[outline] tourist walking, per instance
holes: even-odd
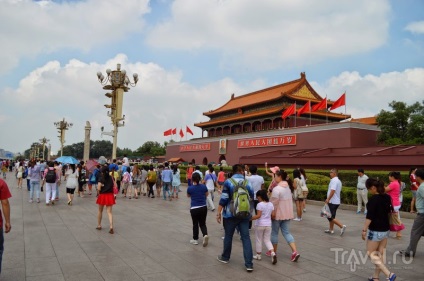
[[[147,182],[148,170],[147,166],[143,166],[142,170],[141,168],[140,184],[141,188],[140,193],[140,197],[142,193],[144,197],[145,196],[147,195]]]
[[[361,168],[357,170],[358,177],[357,188],[357,214],[361,214],[362,204],[363,202],[364,206],[364,213],[366,216],[367,212],[367,207],[366,207],[368,200],[368,191],[365,185],[365,183],[368,178],[368,176],[364,174],[364,169]]]
[[[188,186],[191,186],[192,184],[191,179],[192,181],[192,174],[194,171],[194,166],[193,168],[191,161],[188,165],[188,167],[186,171],[186,178]]]
[[[92,195],[92,186],[94,186],[97,192],[97,188],[100,172],[100,165],[98,164],[90,175],[88,184],[89,194],[90,195]]]
[[[156,180],[156,193],[158,198],[160,198],[161,194],[162,184],[162,172],[164,167],[163,165],[159,165],[157,170],[156,173],[157,173]]]
[[[198,245],[199,233],[199,227],[201,231],[203,236],[203,247],[207,247],[209,239],[207,229],[206,223],[207,213],[206,198],[208,195],[208,190],[206,186],[200,183],[200,175],[196,174],[192,176],[192,185],[188,187],[187,192],[187,197],[191,198],[190,208],[190,212],[192,220],[193,226],[193,239],[190,240],[190,243],[194,245]]]
[[[56,186],[58,179],[57,175],[56,170],[54,167],[54,163],[53,162],[49,162],[48,164],[48,168],[45,170],[44,175],[43,177],[46,184],[46,195],[45,193],[46,199],[46,205],[54,205],[54,203],[56,196]]]
[[[214,191],[216,187],[217,178],[215,174],[214,169],[212,165],[210,165],[204,179],[204,182],[208,190],[207,203],[207,208],[213,212],[214,210],[215,212],[215,206],[213,202],[214,198]]]
[[[172,200],[171,196],[172,182],[173,177],[172,172],[169,167],[169,163],[167,162],[165,163],[165,167],[163,170],[161,175],[163,191],[163,199],[166,200],[167,198],[167,193],[170,202]]]
[[[220,170],[220,172],[218,172],[218,176],[217,178],[219,191],[218,189],[219,194],[220,193],[222,192],[222,188],[224,183],[226,179],[225,172],[224,173],[223,168],[221,165]]]
[[[415,205],[418,187],[419,186],[417,182],[415,173],[416,173],[417,168],[413,167],[411,167],[409,173],[410,184],[410,188],[412,195],[412,197],[410,207],[410,213],[416,213]]]
[[[375,280],[379,280],[380,271],[384,273],[388,280],[392,281],[396,279],[396,274],[390,272],[384,264],[385,260],[384,259],[386,247],[390,229],[389,220],[389,215],[393,209],[390,196],[385,193],[384,183],[381,181],[373,179],[367,179],[365,184],[367,189],[370,193],[372,195],[367,204],[367,213],[366,218],[362,232],[362,239],[367,241],[366,248],[367,246],[367,253],[375,267],[374,273],[368,280],[372,281]]]
[[[122,176],[122,187],[124,196],[123,196],[124,198],[127,197],[128,191],[131,187],[132,182],[131,173],[130,175],[131,170],[129,166],[123,166],[124,168],[124,172]],[[131,193],[130,191],[128,199],[131,199]]]
[[[267,175],[271,176],[272,180],[268,188],[268,190],[269,196],[272,192],[272,190],[277,184],[275,177],[276,179],[276,173],[280,170],[278,166],[271,167],[269,170],[271,171],[269,173],[268,169],[268,165],[269,164],[265,163],[265,171],[267,174]]]
[[[341,194],[342,184],[338,177],[338,170],[334,168],[330,172],[330,177],[331,179],[328,188],[327,194],[327,198],[324,203],[327,204],[330,210],[331,217],[327,218],[329,222],[329,228],[323,232],[330,234],[334,234],[334,225],[340,226],[340,237],[344,234],[346,229],[346,225],[341,224],[339,220],[336,219],[337,210],[341,203]]]
[[[304,197],[302,187],[301,174],[299,170],[294,168],[293,173],[293,185],[294,189],[293,194],[293,198],[295,202],[297,217],[292,220],[296,221],[300,221],[302,220],[303,208],[303,203]]]
[[[248,181],[244,179],[244,170],[242,165],[237,164],[232,167],[233,176],[225,181],[224,184],[222,193],[218,208],[217,217],[217,222],[221,224],[221,217],[222,215],[224,229],[225,233],[223,245],[223,253],[216,259],[223,263],[228,263],[231,257],[232,245],[232,241],[234,233],[237,227],[239,230],[242,243],[244,260],[246,269],[249,273],[253,271],[253,255],[249,229],[249,223],[251,216],[242,217],[236,217],[231,211],[234,206],[232,206],[232,200],[233,202],[235,191],[240,197],[240,192],[247,193],[250,201],[254,196],[253,189]]]
[[[400,199],[401,187],[401,177],[400,172],[393,171],[389,173],[389,181],[390,181],[389,185],[385,187],[385,190],[387,194],[391,197],[394,211],[395,212],[397,213],[401,225],[396,227],[397,228],[396,233],[396,237],[397,239],[401,239],[402,235],[400,231],[404,229],[404,227],[400,220],[400,216],[399,211],[401,207]]]
[[[150,165],[149,170],[147,176],[147,183],[149,187],[148,193],[148,197],[151,198],[155,198],[154,193],[154,185],[156,184],[157,180],[157,174],[154,170],[153,165]]]
[[[256,215],[252,217],[252,220],[256,220],[255,228],[256,250],[256,254],[252,257],[257,260],[261,260],[262,246],[262,240],[270,253],[272,259],[272,264],[277,264],[277,258],[275,253],[274,248],[271,242],[271,237],[272,225],[271,216],[274,210],[274,206],[269,200],[266,190],[261,189],[256,192],[255,196],[259,202],[256,207]]]
[[[419,169],[415,171],[416,180],[419,185],[418,189],[416,193],[416,201],[417,215],[415,219],[411,230],[410,241],[408,246],[406,250],[400,251],[400,255],[401,254],[407,257],[415,257],[416,252],[418,243],[422,236],[424,236],[424,169]]]
[[[101,231],[102,227],[102,215],[105,205],[109,221],[109,233],[112,234],[114,233],[113,222],[112,207],[115,203],[115,199],[113,191],[113,180],[109,173],[109,170],[107,166],[103,166],[101,169],[100,176],[97,188],[99,195],[95,203],[98,204],[98,212],[97,219],[98,223],[96,229]]]
[[[40,168],[42,168],[38,165],[36,165],[34,161],[30,161],[29,165],[28,174],[28,178],[30,181],[30,195],[29,202],[32,203],[34,198],[34,192],[37,199],[37,203],[40,203],[40,188],[41,172]]]
[[[307,183],[306,185],[307,178],[305,170],[302,168],[297,169],[300,171],[301,175],[301,184],[303,192],[304,200],[303,198],[302,204],[303,212],[306,212],[306,201],[308,193]]]
[[[18,166],[16,170],[17,186],[18,188],[22,188],[23,181],[23,177],[24,169],[22,161],[18,163],[17,162]]]
[[[139,168],[138,165],[134,165],[131,173],[132,183],[132,187],[131,196],[132,194],[132,190],[134,193],[134,198],[137,199],[138,199],[138,195],[140,191],[141,184],[140,179],[141,173]]]
[[[257,192],[260,190],[264,189],[264,178],[261,176],[257,174],[257,166],[253,165],[252,164],[249,168],[250,176],[246,177],[253,189],[254,193],[254,195],[253,206],[255,210],[255,214],[257,214],[256,207],[259,202],[256,196]],[[250,221],[249,224],[249,229],[251,229],[252,225],[252,221]]]
[[[172,198],[174,198],[174,197],[178,199],[178,194],[181,183],[180,174],[180,172],[177,166],[178,165],[173,165],[172,168],[172,177],[173,175],[172,182]]]
[[[7,166],[5,161],[3,161],[3,164],[1,168],[2,173],[3,177],[3,179],[6,179],[7,173],[6,173],[8,170],[8,166]]]
[[[78,187],[78,179],[79,175],[77,170],[75,164],[70,164],[69,168],[68,169],[65,173],[66,186],[66,190],[68,201],[67,205],[68,203],[71,207],[74,196],[75,189]]]
[[[54,165],[56,172],[57,176],[56,187],[56,194],[55,198],[52,198],[53,201],[53,199],[57,201],[59,200],[59,191],[61,183],[62,171],[62,164],[59,163],[55,161],[54,164]]]
[[[78,171],[78,196],[80,197],[84,197],[84,190],[87,180],[87,172],[86,167],[84,161],[80,161],[80,165],[79,163],[77,167]]]
[[[0,273],[1,275],[2,255],[3,257],[4,248],[4,244],[3,223],[3,216],[4,214],[4,231],[5,233],[9,233],[11,229],[10,213],[10,209],[9,198],[12,197],[9,188],[7,184],[4,180],[0,179],[0,200],[1,204],[0,219]],[[3,211],[3,215],[2,214]]]
[[[274,187],[270,200],[274,207],[274,211],[275,215],[272,221],[271,243],[272,242],[275,254],[277,254],[278,242],[278,236],[280,229],[283,236],[287,243],[290,247],[292,252],[290,259],[293,262],[297,262],[300,256],[297,250],[294,238],[290,232],[290,223],[293,218],[293,205],[292,194],[294,190],[292,180],[288,176],[287,172],[280,170],[276,172],[275,179],[278,185]],[[273,253],[267,252],[268,257]]]

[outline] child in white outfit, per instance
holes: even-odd
[[[271,252],[272,264],[277,264],[277,257],[274,251],[273,246],[271,242],[271,216],[274,210],[273,204],[269,202],[269,199],[266,190],[260,190],[256,192],[256,196],[259,202],[257,206],[257,214],[250,219],[257,220],[255,225],[256,247],[256,255],[252,257],[257,260],[261,260],[262,244],[262,240],[267,248]]]

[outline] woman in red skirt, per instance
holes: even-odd
[[[109,173],[109,170],[107,166],[101,167],[101,173],[97,188],[99,195],[96,202],[99,206],[98,213],[98,226],[96,227],[97,231],[102,229],[101,223],[102,219],[102,213],[105,205],[108,215],[110,226],[109,234],[114,234],[113,225],[112,207],[115,203],[115,200],[113,190],[113,180]]]

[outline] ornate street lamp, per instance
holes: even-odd
[[[138,74],[134,72],[133,76],[134,82],[131,82],[129,77],[126,75],[126,71],[121,69],[121,65],[117,63],[117,69],[113,71],[109,69],[106,70],[106,78],[101,72],[97,72],[98,81],[102,84],[104,90],[112,91],[105,94],[106,97],[111,98],[111,104],[106,104],[105,107],[111,109],[107,114],[111,119],[112,124],[114,128],[111,132],[103,132],[103,126],[102,129],[102,135],[108,135],[113,137],[113,142],[112,159],[116,159],[117,143],[118,127],[121,127],[125,125],[124,118],[125,120],[125,115],[122,114],[123,98],[123,93],[129,91],[129,86],[135,87],[138,81]]]
[[[58,122],[54,122],[54,124],[58,130],[59,134],[58,138],[59,138],[61,145],[61,156],[63,156],[63,145],[65,142],[65,130],[67,130],[73,126],[73,124],[66,121],[65,122],[65,118],[62,118],[64,119]]]
[[[47,139],[45,138],[47,137],[43,137],[43,138],[39,140],[43,147],[42,153],[43,153],[42,159],[45,160],[45,150],[46,144],[51,140]]]

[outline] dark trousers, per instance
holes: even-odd
[[[153,183],[147,182],[149,186],[149,190],[148,194],[149,198],[151,194],[153,197],[154,195],[153,187],[155,183]]]
[[[411,254],[412,256],[416,256],[415,255],[417,248],[418,243],[421,237],[424,236],[424,214],[417,214],[417,216],[414,221],[411,231],[410,242],[408,247],[406,250],[406,252]]]
[[[198,240],[199,236],[199,226],[203,235],[203,236],[208,235],[207,231],[206,222],[207,212],[207,208],[208,207],[204,206],[203,207],[192,209],[190,211],[193,223],[193,238],[194,240]]]

